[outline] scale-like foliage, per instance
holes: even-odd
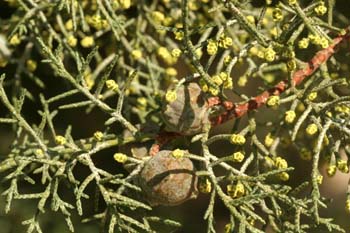
[[[29,200],[36,205],[28,220],[22,219],[26,232],[44,232],[40,219],[51,212],[57,212],[65,219],[68,231],[73,232],[78,221],[99,223],[101,232],[171,232],[181,228],[181,222],[168,219],[174,206],[195,202],[199,195],[207,196],[205,219],[207,233],[221,231],[217,211],[227,210],[225,232],[346,232],[320,211],[330,205],[319,190],[324,174],[333,177],[337,170],[342,173],[349,173],[350,102],[348,50],[350,34],[347,28],[349,20],[335,0],[316,1],[288,0],[283,1],[209,0],[7,0],[1,4],[0,39],[0,122],[11,144],[6,148],[1,148],[0,169],[5,213],[10,213],[14,203]],[[168,213],[159,214],[158,205],[168,206]],[[350,194],[348,190],[345,210],[350,212]],[[308,174],[300,179],[292,179],[297,172]],[[215,129],[227,122],[224,128]]]

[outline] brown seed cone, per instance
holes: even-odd
[[[197,187],[197,178],[194,173],[195,169],[191,160],[187,158],[174,158],[171,154],[172,151],[166,150],[162,150],[145,163],[144,167],[140,174],[140,185],[143,190],[150,205],[154,206],[158,205],[173,206],[178,205],[192,198],[196,198],[198,194]]]
[[[163,101],[164,103],[162,110],[162,117],[166,125],[166,130],[170,132],[175,132],[180,133],[186,135],[191,135],[202,132],[202,128],[209,120],[209,105],[205,98],[201,89],[197,83],[192,82],[187,84],[183,85],[177,89],[177,99],[169,104],[166,100]]]
[[[119,152],[126,154],[127,156],[131,156],[137,159],[142,159],[145,157],[149,156],[149,150],[154,142],[151,139],[150,141],[142,142],[133,142],[129,143],[119,146]],[[154,134],[158,133],[159,129],[159,126],[154,123],[151,122],[145,125],[136,125],[136,128],[140,130],[142,133],[149,134]],[[128,171],[131,172],[137,165],[136,163],[128,162],[124,164],[124,168]],[[133,138],[132,134],[129,130],[125,129],[122,134],[124,139]]]

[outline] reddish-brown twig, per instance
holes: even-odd
[[[210,119],[212,125],[215,126],[223,123],[231,119],[242,117],[244,115],[249,111],[257,109],[265,104],[266,104],[268,98],[273,95],[277,96],[284,92],[289,86],[290,82],[292,87],[297,86],[302,83],[304,79],[311,75],[334,54],[337,46],[344,40],[349,38],[349,33],[344,34],[335,38],[330,46],[316,53],[314,57],[309,61],[303,69],[298,70],[293,73],[291,82],[284,80],[280,82],[272,88],[264,92],[248,101],[248,102],[236,104],[230,101],[220,101],[217,97],[209,98],[208,101],[210,106],[222,105],[225,110],[225,112],[221,114]],[[160,149],[160,147],[178,137],[182,135],[178,133],[167,132],[163,131],[158,134],[155,142],[150,150],[150,155],[155,155]]]
[[[283,80],[276,85],[272,88],[264,92],[248,101],[248,102],[236,104],[229,101],[225,101],[220,104],[227,110],[225,112],[218,116],[212,118],[211,121],[212,125],[218,125],[223,123],[229,120],[234,118],[238,118],[244,115],[249,111],[254,110],[264,105],[269,97],[273,95],[279,95],[285,91],[289,86],[289,80]],[[349,38],[349,33],[339,36],[335,38],[330,46],[316,53],[314,57],[309,61],[303,69],[298,70],[293,73],[291,83],[292,86],[296,86],[302,83],[303,80],[309,76],[310,76],[335,53],[335,49],[339,43],[344,40]]]

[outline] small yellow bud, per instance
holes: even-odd
[[[290,110],[286,112],[285,113],[285,122],[291,124],[289,123],[293,123],[296,117],[296,115],[295,111],[291,110]]]
[[[306,131],[307,135],[311,136],[317,133],[318,131],[317,125],[313,123],[311,124],[309,124],[306,129]]]
[[[138,60],[141,58],[142,58],[142,51],[138,49],[135,49],[131,51],[131,55],[133,59]]]
[[[287,172],[283,172],[279,174],[278,173],[278,178],[279,176],[280,180],[284,181],[288,181],[289,179],[289,174]]]
[[[322,175],[318,175],[316,178],[317,184],[321,185],[323,181],[323,176]]]
[[[288,164],[286,160],[280,157],[276,157],[275,160],[275,166],[279,169],[284,169],[288,167]]]
[[[169,17],[165,17],[165,19],[163,21],[163,25],[165,26],[169,26],[173,23],[174,19],[172,17],[168,16]]]
[[[248,54],[252,56],[258,56],[258,53],[262,51],[255,46],[254,46],[252,47],[248,50]],[[263,58],[263,54],[259,54],[262,55],[258,57]]]
[[[169,65],[174,64],[176,61],[177,60],[173,58],[171,54],[166,47],[159,47],[157,50],[157,54],[163,61]]]
[[[184,32],[182,31],[177,31],[175,32],[174,33],[176,41],[177,40],[181,40],[179,41],[183,40],[184,36]]]
[[[223,81],[219,75],[215,75],[211,77],[211,79],[215,84],[219,86],[223,84]]]
[[[91,36],[87,36],[83,38],[80,42],[81,46],[85,48],[88,48],[93,46],[94,44],[94,38]]]
[[[203,53],[201,48],[197,48],[195,51],[195,54],[197,58],[202,58],[200,57],[204,54]]]
[[[331,111],[326,111],[326,116],[331,117],[329,118],[333,117],[333,115]]]
[[[206,178],[206,179],[201,182],[200,181],[199,187],[199,191],[203,193],[210,193],[212,189],[212,185],[209,179]]]
[[[219,41],[218,42],[218,46],[223,48],[227,48],[226,49],[232,46],[233,44],[233,40],[232,38],[227,36],[223,34],[220,37]]]
[[[36,157],[40,159],[40,158],[44,158],[44,153],[42,149],[36,149],[34,152],[36,156]]]
[[[277,38],[278,34],[279,31],[277,27],[274,27],[269,30],[270,35],[274,38]]]
[[[168,68],[167,67],[165,71],[166,75],[171,76],[177,76],[177,70],[175,68],[171,67]]]
[[[247,21],[251,24],[254,25],[255,25],[255,17],[253,15],[250,15],[246,16]]]
[[[242,197],[245,193],[245,189],[243,184],[239,182],[235,185],[229,184],[231,185],[227,185],[227,191],[228,195],[232,197],[233,198],[237,198]]]
[[[267,104],[268,107],[274,107],[279,105],[280,100],[279,96],[270,96],[267,100],[266,104]]]
[[[12,36],[9,41],[9,44],[15,46],[20,44],[21,42],[21,40],[17,34],[16,34]]]
[[[335,106],[335,111],[341,113],[348,115],[350,115],[350,107],[345,105],[339,105]]]
[[[151,14],[152,19],[157,23],[159,24],[163,22],[165,18],[164,14],[162,12],[158,11],[153,11]]]
[[[297,0],[288,0],[288,4],[291,5],[295,5],[297,2]]]
[[[214,96],[217,96],[218,95],[220,90],[218,89],[220,88],[210,87],[209,88],[209,93]]]
[[[300,41],[299,39],[298,46],[300,49],[304,49],[308,48],[309,44],[309,39],[307,38],[302,38]]]
[[[138,97],[137,99],[137,103],[139,107],[143,107],[143,108],[147,106],[147,99],[144,97]]]
[[[220,71],[219,76],[222,81],[227,81],[229,77],[228,73],[226,72],[221,72]]]
[[[225,56],[223,61],[224,63],[224,65],[228,65],[232,60],[232,57],[230,55],[226,55],[228,56]]]
[[[171,51],[171,55],[175,58],[177,58],[181,56],[182,52],[180,49],[176,48]]]
[[[218,47],[217,42],[216,42],[213,40],[209,40],[208,44],[207,45],[207,52],[209,55],[213,55],[217,53],[218,49]]]
[[[92,79],[92,75],[89,73],[84,76],[84,77],[86,84],[87,88],[90,90],[91,90],[95,83],[96,82]]]
[[[265,137],[264,143],[266,147],[271,147],[275,139],[274,138],[271,134],[272,133],[268,133]]]
[[[281,21],[283,20],[283,16],[282,11],[280,8],[276,7],[273,11],[272,14],[273,20],[276,21]]]
[[[276,54],[277,53],[273,50],[274,49],[270,47],[266,49],[265,49],[264,53],[264,57],[267,62],[271,62],[275,60]]]
[[[287,66],[287,70],[290,72],[294,71],[297,67],[297,64],[295,59],[290,59],[289,61],[288,59],[286,66]]]
[[[165,98],[165,100],[169,103],[173,102],[177,99],[177,95],[176,91],[172,90],[168,90],[166,93]]]
[[[69,19],[65,24],[65,28],[69,31],[73,30],[73,23],[72,19]]]
[[[129,9],[131,5],[131,0],[119,0],[120,5],[122,8],[123,9]]]
[[[94,138],[98,141],[101,141],[103,138],[104,134],[100,131],[96,131],[94,134]]]
[[[36,70],[37,66],[37,62],[33,60],[30,59],[26,61],[26,68],[29,70],[27,71],[34,72]]]
[[[67,42],[69,46],[74,47],[77,45],[77,40],[73,35],[69,35],[67,38]]]
[[[345,205],[345,209],[348,214],[350,213],[350,199],[347,199]]]
[[[308,37],[311,42],[312,43],[316,45],[320,45],[321,41],[321,37],[318,35],[316,35],[310,34]]]
[[[275,161],[271,158],[269,156],[265,156],[264,159],[264,165],[268,168],[270,169],[275,166]]]
[[[312,101],[316,99],[317,97],[317,92],[312,92],[307,96],[309,97],[307,97],[309,101]]]
[[[115,153],[113,157],[115,161],[119,162],[120,163],[124,163],[126,162],[128,158],[127,155],[126,155],[122,153]]]
[[[242,152],[239,151],[234,153],[233,152],[232,159],[234,162],[239,162],[239,163],[243,161],[245,156],[244,155]]]
[[[268,83],[273,83],[275,81],[276,77],[275,75],[271,74],[266,74],[263,76],[263,80],[267,82]]]
[[[321,38],[320,39],[319,44],[321,47],[325,49],[326,48],[329,46],[329,40],[328,42],[327,38],[323,37]]]
[[[65,137],[61,136],[62,135],[57,135],[55,138],[55,140],[56,144],[61,145],[63,145],[67,142],[66,141]]]
[[[329,177],[333,177],[335,175],[337,168],[335,165],[332,165],[328,167],[327,170],[327,174]]]
[[[223,86],[224,89],[232,89],[233,87],[233,82],[231,78],[228,78],[228,79],[224,81]]]
[[[238,80],[238,83],[237,81],[238,86],[243,87],[247,85],[245,84],[249,81],[248,80],[246,75],[241,76]]]
[[[185,154],[185,152],[184,151],[180,149],[177,149],[173,151],[172,150],[171,154],[174,158],[178,159],[183,158],[183,157]]]
[[[296,108],[299,112],[303,112],[305,109],[305,105],[304,104],[300,102],[297,106],[297,108]]]
[[[327,7],[326,7],[324,2],[322,2],[315,8],[314,9],[315,13],[319,16],[320,16],[324,15],[327,11]]]
[[[105,81],[106,85],[107,88],[116,92],[119,90],[119,86],[114,80],[110,79],[106,81],[106,83]]]
[[[232,230],[232,225],[229,223],[225,225],[224,232],[227,233],[232,233],[233,229]]]
[[[348,173],[349,172],[349,168],[347,164],[347,161],[341,159],[337,161],[337,168],[338,168],[340,172],[344,173]]]
[[[246,141],[245,137],[243,135],[237,134],[232,134],[230,138],[230,142],[235,145],[244,145]]]
[[[194,1],[189,1],[188,6],[191,11],[197,11],[199,8],[200,4],[198,2]]]
[[[199,85],[200,85],[202,91],[204,92],[208,92],[209,88],[205,80],[204,79],[200,79],[199,81]]]

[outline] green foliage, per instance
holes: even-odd
[[[59,213],[65,219],[68,231],[73,232],[78,221],[75,215],[81,216],[80,221],[99,224],[101,232],[171,232],[180,229],[181,223],[157,213],[157,204],[172,206],[181,204],[200,195],[208,196],[204,216],[207,232],[218,232],[217,203],[221,203],[227,212],[225,232],[310,232],[315,231],[346,232],[332,220],[322,215],[321,208],[328,208],[329,201],[322,196],[319,187],[325,174],[331,177],[337,172],[348,173],[350,126],[350,102],[348,50],[349,33],[346,27],[349,21],[334,0],[317,1],[287,0],[276,3],[240,0],[152,0],[58,0],[8,0],[1,6],[9,11],[0,22],[0,122],[11,139],[10,148],[1,148],[0,167],[5,212],[10,213],[15,203],[27,200],[36,205],[30,218],[22,222],[28,232],[43,232],[40,221],[50,211]],[[69,111],[97,118],[85,126],[94,132],[76,133],[79,121],[68,116]],[[308,175],[301,180],[294,179],[292,175],[304,170]],[[220,131],[213,128],[228,121],[233,122]],[[350,193],[348,189],[345,210],[350,212]],[[156,160],[160,150],[167,156]],[[108,157],[108,162],[102,162],[102,155]],[[184,199],[179,193],[189,193]]]

